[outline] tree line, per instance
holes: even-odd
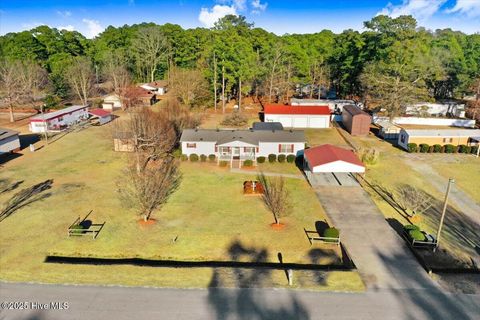
[[[407,103],[437,99],[460,98],[477,90],[480,71],[480,34],[469,35],[449,29],[430,31],[418,26],[416,20],[410,16],[390,17],[380,15],[364,23],[365,31],[346,30],[339,34],[326,30],[311,34],[289,34],[278,36],[254,25],[241,16],[228,15],[219,20],[213,28],[182,29],[179,25],[146,23],[119,27],[109,27],[94,39],[86,39],[81,33],[41,26],[28,31],[6,34],[0,38],[1,77],[4,101],[11,104],[23,94],[47,87],[51,94],[47,97],[54,102],[73,93],[84,103],[95,83],[109,82],[114,92],[126,96],[125,88],[129,82],[148,82],[158,79],[169,79],[181,103],[190,106],[206,106],[225,109],[225,101],[234,98],[240,106],[243,97],[250,96],[270,102],[285,102],[294,92],[296,83],[333,89],[341,97],[362,100],[366,106],[384,106],[389,114],[394,115]],[[8,84],[8,65],[20,64],[14,68],[18,78],[32,78],[36,81],[24,81],[29,89],[18,88],[15,94],[5,97],[5,88]],[[311,89],[310,98],[315,93]]]

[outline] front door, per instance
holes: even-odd
[[[233,147],[233,158],[236,159],[240,159],[240,147]]]

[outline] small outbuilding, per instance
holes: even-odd
[[[98,124],[101,125],[102,125],[109,122],[113,120],[111,112],[109,112],[103,109],[93,109],[88,111],[91,116],[91,120],[92,118],[93,120],[98,119]]]
[[[370,125],[372,121],[372,117],[367,113],[362,111],[359,107],[352,105],[347,105],[343,107],[342,116],[342,122],[344,126],[351,135],[356,136],[363,136],[368,134],[370,130]]]
[[[304,150],[304,168],[313,173],[365,173],[365,166],[354,153],[353,151],[331,145],[331,143],[311,148]]]
[[[114,145],[114,151],[121,152],[133,152],[135,149],[134,140],[132,134],[128,132],[115,132],[114,135],[113,139]]]
[[[15,152],[20,150],[20,146],[19,133],[18,131],[11,130],[3,128],[0,128],[0,155],[3,154],[8,153]]]
[[[102,107],[105,110],[114,111],[114,110],[122,108],[123,105],[121,100],[119,96],[116,94],[112,94],[105,96],[103,100]]]
[[[266,105],[264,109],[264,122],[280,122],[283,127],[292,128],[329,128],[330,126],[331,114],[328,106],[301,106],[279,105]]]

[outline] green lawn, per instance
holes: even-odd
[[[278,262],[278,253],[282,253],[284,262],[309,263],[335,263],[340,259],[341,253],[337,248],[310,246],[302,228],[313,228],[316,221],[325,219],[324,212],[306,181],[298,179],[286,179],[294,210],[283,221],[287,227],[281,231],[273,231],[270,226],[274,218],[265,208],[260,198],[242,195],[242,181],[256,177],[254,172],[247,174],[230,173],[227,169],[204,163],[181,163],[183,177],[181,186],[164,207],[152,217],[158,220],[154,226],[144,227],[136,223],[140,216],[120,202],[117,194],[118,182],[123,179],[122,170],[127,155],[113,152],[108,125],[72,133],[46,147],[8,162],[0,172],[0,179],[25,180],[17,190],[0,195],[0,202],[4,203],[17,191],[48,179],[54,179],[53,188],[44,192],[50,197],[22,208],[0,223],[0,279],[12,281],[33,281],[63,283],[83,283],[193,287],[207,287],[218,269],[206,268],[185,269],[124,266],[90,266],[43,263],[47,254],[101,257],[138,257],[156,259],[189,260],[261,261]],[[363,284],[356,272],[327,272],[322,283],[317,283],[319,272],[298,272],[296,287],[324,290],[363,290]],[[93,213],[89,217],[94,223],[107,222],[97,239],[67,237],[67,227],[79,216],[85,216],[92,209]],[[263,286],[284,286],[286,282],[282,271],[272,271]],[[225,269],[225,286],[238,286],[238,279],[227,274],[233,269]]]
[[[342,138],[335,128],[331,128],[323,129],[306,129],[305,134],[308,145],[311,147],[324,144],[331,144],[339,146],[347,147],[348,145]]]

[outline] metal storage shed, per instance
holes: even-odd
[[[370,130],[370,125],[372,121],[372,117],[368,114],[357,107],[353,105],[344,106],[342,114],[342,122],[345,127],[350,134],[356,136],[363,135],[367,135]]]

